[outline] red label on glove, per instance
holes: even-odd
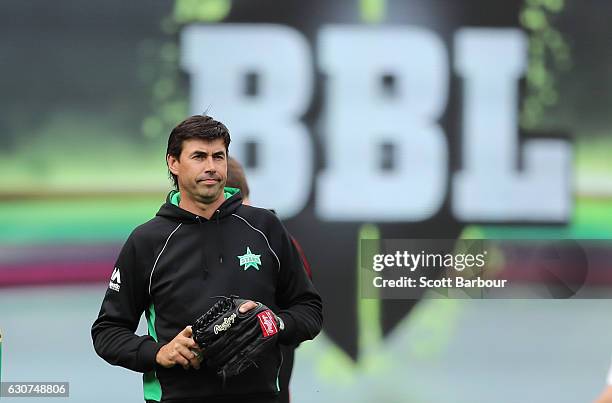
[[[271,310],[267,310],[262,312],[257,315],[262,331],[264,337],[268,337],[278,333],[278,330],[275,317]]]

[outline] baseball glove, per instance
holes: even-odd
[[[261,356],[267,349],[275,345],[279,330],[277,317],[268,307],[261,303],[256,302],[257,306],[245,313],[239,313],[239,306],[248,301],[235,296],[221,297],[208,311],[198,318],[192,326],[193,338],[201,348],[203,361],[208,367],[215,369],[220,376],[227,377],[238,375],[256,362],[257,358]]]

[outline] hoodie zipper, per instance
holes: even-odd
[[[218,208],[216,211],[216,220],[218,236],[218,237],[220,241],[218,260],[219,258],[219,263],[222,264],[223,262],[223,234],[222,229],[219,221],[220,211]]]
[[[200,239],[201,260],[201,264],[203,272],[203,279],[206,280],[208,276],[209,272],[206,261],[205,242],[205,238],[203,226],[204,224],[200,216],[196,216],[196,220],[198,223],[198,227]]]
[[[196,216],[196,220],[198,223],[198,228],[200,233],[201,245],[201,257],[203,272],[203,276],[205,280],[208,277],[209,271],[206,260],[205,239],[205,230],[202,226],[207,224],[204,221],[201,216]],[[214,220],[215,218],[217,233],[215,237],[217,250],[218,250],[218,260],[221,265],[224,259],[223,252],[223,234],[222,227],[220,224],[220,209],[216,210]]]

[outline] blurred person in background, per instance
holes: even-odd
[[[606,385],[604,389],[595,401],[594,403],[612,403],[612,365],[611,365],[608,372],[607,376]]]
[[[224,125],[208,116],[196,115],[184,120],[172,130],[168,142],[166,162],[176,189],[170,192],[155,218],[136,228],[123,246],[116,263],[99,314],[92,327],[92,337],[95,351],[109,363],[143,373],[145,401],[218,402],[278,402],[278,373],[282,363],[282,354],[268,354],[240,375],[224,380],[216,374],[215,369],[201,365],[201,351],[192,338],[191,324],[216,302],[216,296],[233,294],[252,300],[240,306],[241,313],[256,307],[255,301],[261,302],[275,312],[280,330],[279,344],[294,346],[317,335],[322,325],[322,301],[304,270],[301,257],[283,226],[271,211],[243,205],[241,193],[236,189],[226,188],[230,133]],[[144,311],[148,325],[148,335],[138,336],[134,333]],[[257,262],[239,265],[240,255],[258,256]]]
[[[281,351],[283,355],[283,363],[279,374],[280,390],[280,403],[289,403],[290,399],[289,386],[293,367],[296,345],[281,345]],[[239,189],[242,195],[243,200],[243,204],[250,205],[250,191],[244,170],[240,163],[234,157],[229,157],[228,162],[228,173],[227,186]],[[295,238],[290,235],[293,243],[300,255],[304,269],[312,281],[312,272],[310,264],[305,255],[301,246]]]

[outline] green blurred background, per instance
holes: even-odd
[[[509,20],[529,36],[529,64],[518,107],[523,140],[545,133],[568,135],[573,148],[571,214],[563,223],[464,223],[445,215],[429,227],[447,236],[443,223],[453,222],[454,236],[496,238],[609,238],[612,234],[612,128],[611,27],[612,3],[601,0],[541,0],[507,1],[496,16],[486,1],[431,0],[421,1],[347,0],[300,5],[296,2],[205,0],[181,0],[149,3],[111,0],[98,4],[64,0],[53,2],[7,0],[0,5],[0,271],[0,328],[4,333],[2,380],[71,381],[71,400],[92,402],[141,397],[138,374],[110,367],[95,356],[88,336],[120,245],[134,227],[152,217],[170,187],[163,159],[168,132],[190,112],[190,77],[180,68],[182,29],[192,24],[283,22],[303,32],[313,48],[318,28],[327,23],[356,24],[375,28],[406,21],[438,30],[449,50],[455,26],[504,26]],[[612,344],[608,336],[612,328],[609,300],[555,301],[425,301],[387,330],[380,330],[379,301],[364,301],[353,297],[355,330],[359,355],[354,357],[331,331],[299,348],[292,394],[296,402],[339,400],[399,402],[555,401],[568,402],[591,400],[603,384]],[[323,279],[341,294],[345,288],[357,288],[340,273],[330,277],[331,267],[314,264],[315,278]],[[358,222],[349,242],[381,236],[375,223]],[[316,131],[319,107],[312,107],[305,118],[317,142],[324,136]],[[301,222],[310,215],[287,217],[291,231],[308,234]],[[305,238],[306,253],[315,255],[328,253]],[[100,378],[116,387],[99,392]],[[30,362],[43,363],[34,371]],[[347,270],[357,272],[353,260]],[[43,344],[41,329],[48,330]]]

